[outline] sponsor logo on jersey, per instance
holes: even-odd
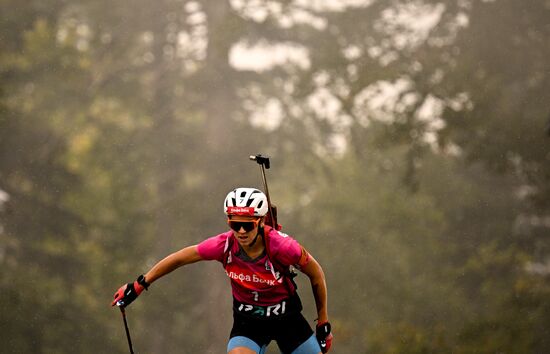
[[[256,274],[248,275],[250,274],[238,273],[238,274],[232,271],[227,271],[226,269],[226,273],[229,278],[242,282],[248,282],[262,284],[266,284],[270,286],[275,286],[275,280],[271,279],[264,279],[260,277],[259,278]]]

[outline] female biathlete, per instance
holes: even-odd
[[[145,289],[156,280],[181,266],[203,260],[216,260],[221,262],[231,282],[233,298],[233,325],[226,351],[231,354],[258,354],[265,353],[266,347],[272,340],[276,341],[282,353],[299,354],[315,354],[328,352],[332,342],[331,327],[328,320],[327,303],[327,289],[323,270],[317,261],[294,239],[264,224],[264,220],[268,210],[267,198],[260,190],[252,188],[237,188],[228,194],[224,203],[224,211],[228,218],[229,231],[207,239],[199,244],[184,248],[168,256],[156,264],[144,275],[139,276],[136,281],[124,285],[115,293],[112,305],[127,306]],[[315,334],[301,313],[302,307],[293,279],[293,274],[289,270],[290,265],[309,276],[317,309],[318,319]]]

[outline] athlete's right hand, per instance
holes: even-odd
[[[140,284],[139,278],[135,281],[133,283],[129,283],[122,286],[118,290],[114,295],[114,299],[110,305],[113,306],[126,307],[138,297],[143,291],[143,290],[147,288]],[[144,281],[140,282],[143,283]]]

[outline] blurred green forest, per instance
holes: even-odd
[[[272,157],[267,180],[284,230],[298,240],[323,264],[329,288],[329,313],[334,329],[333,353],[381,353],[385,354],[468,353],[544,354],[550,351],[550,0],[395,0],[335,1],[199,0],[117,1],[95,0],[0,0],[0,340],[3,353],[126,353],[128,349],[120,313],[109,306],[113,292],[171,252],[227,230],[221,204],[227,192],[238,185],[262,187],[259,169],[247,156],[259,153]],[[180,269],[157,282],[126,311],[136,353],[224,353],[232,319],[230,287],[220,265],[206,262]],[[297,278],[309,321],[315,318],[313,299],[306,278]]]

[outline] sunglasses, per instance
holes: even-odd
[[[237,221],[229,219],[228,218],[227,222],[231,229],[238,232],[242,228],[247,232],[251,231],[252,230],[256,227],[258,226],[260,219],[258,219],[251,221]]]

